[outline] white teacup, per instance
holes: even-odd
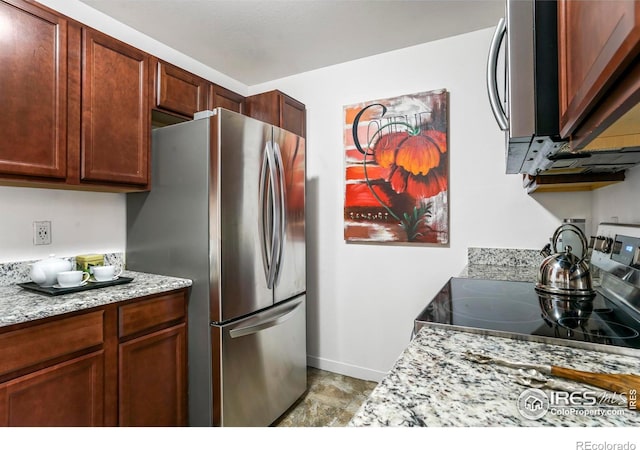
[[[117,277],[121,274],[122,270],[117,273],[115,273],[116,266],[112,265],[107,265],[105,266],[91,266],[90,270],[94,277],[96,281],[110,281]]]
[[[62,271],[57,274],[57,279],[59,287],[73,287],[78,286],[87,281],[90,275],[82,271]]]

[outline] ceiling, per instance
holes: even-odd
[[[249,86],[303,72],[493,26],[504,13],[504,0],[223,0],[79,0],[84,3],[181,52]]]

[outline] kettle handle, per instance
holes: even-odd
[[[584,260],[586,256],[588,248],[588,244],[585,236],[581,229],[574,225],[569,223],[562,225],[555,230],[552,240],[552,246],[554,253],[559,253],[557,246],[557,241],[560,235],[564,231],[571,231],[575,233],[579,236],[582,247],[582,251],[583,255],[580,261]]]

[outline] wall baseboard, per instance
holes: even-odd
[[[388,373],[348,364],[323,358],[307,355],[307,364],[312,367],[360,379],[371,381],[380,382]]]

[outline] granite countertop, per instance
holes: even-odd
[[[482,264],[469,264],[464,268],[459,277],[463,278],[484,279],[491,280],[514,281],[531,282],[535,283],[537,279],[538,267],[528,266],[506,266]]]
[[[511,281],[516,281],[535,282],[537,277],[538,269],[543,258],[538,250],[528,249],[472,248],[468,248],[468,264],[463,270],[459,277],[468,278]]]
[[[631,411],[622,406],[579,407],[584,413],[552,414],[559,409],[552,404],[544,417],[534,420],[523,417],[518,410],[518,398],[528,388],[514,382],[515,369],[490,364],[484,365],[467,360],[463,355],[465,351],[481,352],[507,359],[531,363],[550,364],[588,371],[612,373],[638,373],[639,358],[553,345],[430,327],[423,327],[399,358],[390,372],[374,390],[352,419],[349,426],[565,426],[640,426],[640,411]],[[592,388],[566,380],[567,384],[577,391]],[[592,410],[588,416],[583,410]]]
[[[135,298],[169,291],[191,286],[191,280],[132,271],[123,271],[122,276],[134,278],[130,283],[53,296],[28,291],[15,284],[0,286],[0,327],[7,326],[66,313],[77,311]]]

